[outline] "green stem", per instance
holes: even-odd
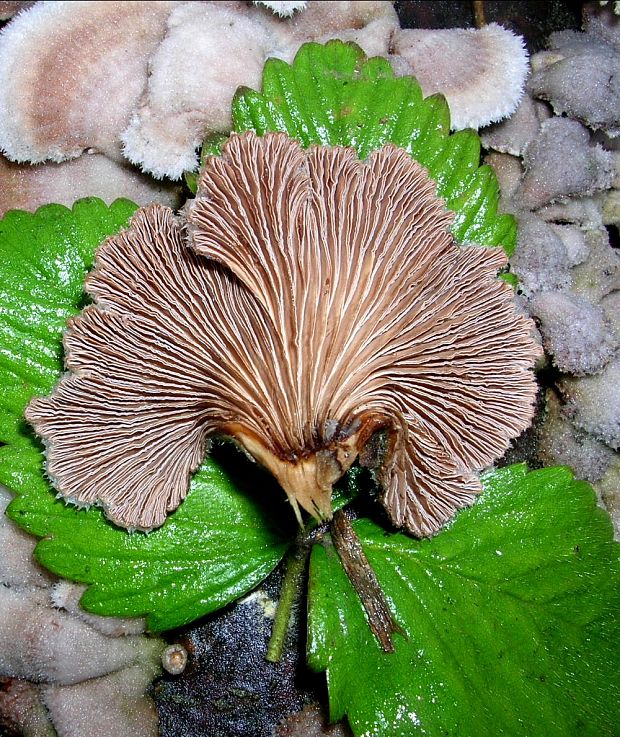
[[[281,660],[291,617],[292,608],[300,592],[310,549],[307,538],[307,531],[303,530],[298,537],[289,555],[287,563],[273,625],[272,632],[266,655],[267,662],[277,663]]]

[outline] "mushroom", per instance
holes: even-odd
[[[564,290],[568,288],[571,282],[569,268],[567,247],[555,228],[532,213],[520,213],[518,217],[519,232],[517,250],[511,261],[511,268],[518,277],[522,293],[529,298],[536,293],[541,291]]]
[[[154,176],[180,179],[184,170],[198,167],[197,149],[206,134],[230,130],[230,105],[233,94],[239,85],[259,86],[264,63],[270,55],[291,60],[302,42],[340,36],[358,42],[369,54],[387,53],[391,33],[399,26],[393,4],[384,0],[368,2],[310,2],[307,9],[287,18],[275,18],[273,13],[245,2],[39,2],[12,20],[0,33],[0,67],[3,71],[3,84],[0,88],[0,148],[11,161],[38,163],[46,161],[61,162],[91,151],[120,161],[124,156]],[[266,3],[289,16],[293,6],[300,8],[307,3]]]
[[[178,643],[168,646],[163,652],[161,658],[162,666],[164,670],[172,675],[179,675],[184,672],[187,665],[188,657],[188,653],[185,647]]]
[[[524,154],[525,175],[515,198],[522,208],[537,209],[549,203],[571,196],[585,196],[610,187],[613,179],[614,163],[612,154],[601,146],[592,142],[588,130],[579,122],[565,118],[552,117],[541,124],[538,136],[529,143]]]
[[[101,154],[83,155],[74,160],[58,163],[46,163],[35,165],[14,163],[0,155],[0,215],[11,209],[22,209],[32,211],[43,205],[53,202],[71,207],[77,199],[87,196],[97,196],[109,203],[122,196],[142,205],[157,202],[175,207],[180,202],[182,188],[179,183],[158,182],[126,163],[118,163]]]
[[[529,143],[536,138],[542,122],[550,117],[551,113],[544,103],[532,99],[529,95],[525,95],[514,114],[507,119],[486,129],[481,132],[481,140],[484,147],[492,150],[517,156],[522,156]]]
[[[606,473],[616,458],[614,451],[589,433],[574,427],[572,423],[563,413],[560,401],[553,391],[548,391],[546,397],[546,409],[545,418],[540,430],[539,438],[538,459],[545,465],[567,465],[571,467],[578,478],[584,479],[592,483],[600,480]]]
[[[120,133],[127,124],[132,109],[137,103],[146,79],[148,59],[163,35],[166,19],[175,2],[98,2],[41,2],[17,15],[0,33],[0,65],[3,81],[0,87],[0,148],[11,160],[37,163],[48,160],[57,162],[77,157],[89,149],[120,159]]]
[[[144,618],[132,617],[124,618],[109,616],[101,616],[90,613],[82,609],[79,603],[88,586],[61,579],[51,587],[50,596],[51,603],[54,608],[67,612],[75,618],[85,623],[102,634],[111,637],[119,637],[125,635],[139,635],[146,631],[146,622]]]
[[[620,457],[617,453],[613,462],[603,477],[595,484],[595,488],[606,509],[610,513],[614,527],[615,535],[615,539],[620,541]]]
[[[569,198],[547,205],[537,210],[536,215],[545,221],[551,223],[558,223],[571,224],[591,232],[603,226],[602,212],[599,199],[591,196]]]
[[[551,34],[550,41],[551,51],[540,55],[540,63],[528,83],[528,88],[533,95],[550,102],[556,114],[564,114],[581,121],[594,130],[601,129],[613,138],[620,134],[620,48],[616,48],[594,33],[579,33],[572,30]]]
[[[620,4],[617,0],[614,3],[600,2],[598,6],[589,3],[583,7],[583,28],[590,37],[597,37],[601,40],[620,51],[620,24],[619,19],[615,16],[620,15]],[[600,7],[605,4],[609,7]]]
[[[499,207],[501,211],[510,212],[511,210],[510,200],[518,188],[523,172],[521,161],[518,157],[505,153],[500,153],[496,151],[491,151],[484,156],[484,163],[490,165],[495,172],[498,182],[501,195],[500,203]]]
[[[214,433],[230,437],[277,478],[300,519],[300,507],[319,519],[331,518],[331,488],[357,458],[374,468],[391,521],[416,535],[431,535],[482,489],[477,471],[496,460],[531,420],[536,389],[531,367],[539,351],[531,335],[532,323],[515,312],[512,289],[495,275],[507,262],[501,248],[458,247],[449,231],[452,215],[444,206],[424,168],[397,147],[388,144],[360,162],[352,148],[315,146],[307,150],[283,134],[256,135],[232,135],[220,156],[208,159],[184,225],[167,208],[152,205],[136,214],[128,230],[107,240],[99,249],[85,288],[95,302],[70,322],[65,338],[67,372],[49,397],[33,399],[26,415],[46,444],[48,474],[64,497],[81,505],[99,503],[116,524],[146,530],[160,525],[187,493],[190,475],[199,465]]]
[[[276,55],[291,62],[299,47],[303,42],[311,40],[323,43],[335,38],[357,43],[368,56],[377,55],[387,56],[393,34],[399,30],[399,19],[392,2],[381,0],[366,0],[359,2],[343,0],[332,0],[328,2],[309,2],[306,11],[295,16],[284,26],[280,26],[281,42]]]
[[[11,498],[9,492],[0,486],[0,541],[3,551],[0,561],[0,734],[6,725],[19,734],[43,737],[59,734],[69,737],[95,733],[83,726],[84,713],[92,719],[91,699],[105,705],[106,722],[115,724],[114,734],[144,737],[157,734],[155,708],[145,691],[159,671],[159,662],[164,643],[157,639],[143,636],[145,620],[112,618],[88,614],[79,608],[77,601],[85,587],[67,582],[54,583],[56,579],[38,565],[33,556],[36,540],[15,525],[3,513]],[[122,726],[136,709],[154,716],[145,718],[141,727],[123,731]],[[72,703],[75,728],[68,726],[64,718]],[[111,699],[110,686],[120,684],[115,694]],[[42,690],[49,712],[40,700]],[[53,693],[53,701],[46,697]]]
[[[572,291],[576,294],[587,299],[594,304],[600,303],[603,298],[616,290],[620,290],[620,255],[617,249],[611,245],[607,232],[603,229],[586,233],[589,255],[586,259],[571,270],[572,286]]]
[[[303,10],[307,7],[307,0],[294,0],[290,1],[280,0],[254,0],[254,4],[257,5],[262,6],[270,10],[275,14],[283,18],[292,16],[295,12]]]
[[[601,374],[579,378],[567,377],[560,382],[560,388],[566,400],[565,413],[573,422],[575,426],[590,433],[615,450],[620,450],[620,393],[617,389],[620,385],[620,355],[617,354],[614,360],[608,364]]]
[[[307,704],[302,709],[289,715],[275,728],[274,737],[350,737],[351,732],[344,723],[330,724],[325,713],[318,704]]]
[[[2,621],[0,632],[0,674],[37,682],[50,682],[58,684],[72,684],[141,663],[158,662],[162,647],[161,640],[141,636],[107,637],[90,626],[67,613],[56,610],[48,603],[46,590],[0,586],[0,614]]]
[[[600,300],[600,305],[618,341],[620,342],[620,290],[615,290],[605,296]]]
[[[601,307],[569,292],[547,291],[536,294],[529,304],[530,314],[534,315],[541,321],[540,329],[546,350],[553,358],[553,363],[563,372],[579,375],[598,373],[609,362],[620,345],[611,325]]]
[[[47,685],[41,687],[42,699],[51,717],[58,734],[64,737],[111,737],[156,737],[160,735],[158,712],[152,700],[147,694],[152,682],[159,674],[159,665],[154,659],[148,663],[132,666],[107,675],[67,686]]]
[[[259,87],[265,61],[276,42],[269,24],[273,20],[257,8],[249,7],[244,14],[233,4],[183,3],[173,11],[169,19],[167,33],[151,59],[148,82],[139,105],[132,114],[127,127],[122,134],[124,156],[158,178],[166,176],[179,179],[185,170],[198,168],[198,150],[206,132],[227,132],[231,126],[231,101],[237,88],[242,85]],[[192,58],[191,66],[184,62],[188,55]]]
[[[302,43],[310,40],[325,41],[335,37],[356,42],[369,54],[387,54],[390,36],[398,26],[398,18],[390,2],[310,2],[306,10],[289,19],[281,20],[258,8],[234,3],[185,3],[174,9],[169,18],[166,35],[150,60],[148,81],[143,95],[122,135],[124,156],[156,177],[180,178],[185,170],[198,168],[198,149],[206,134],[229,132],[232,125],[231,102],[235,92],[241,85],[259,89],[265,60],[272,55],[291,62]],[[189,56],[192,60],[191,66],[184,62]]]
[[[394,36],[393,45],[394,53],[401,56],[410,66],[406,73],[401,65],[399,72],[412,74],[419,80],[425,96],[438,92],[445,96],[450,108],[453,128],[481,127],[500,120],[512,114],[521,99],[528,70],[528,55],[522,38],[492,22],[479,29],[442,29],[438,30],[412,29],[399,30]]]
[[[23,735],[23,737],[57,737],[57,733],[54,729],[46,709],[41,700],[41,694],[38,686],[27,681],[16,679],[0,678],[0,733],[5,734],[2,728],[8,729],[7,735]]]

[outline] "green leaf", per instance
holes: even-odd
[[[49,393],[62,373],[62,338],[67,318],[77,313],[84,302],[83,283],[98,244],[125,225],[137,206],[129,201],[118,200],[109,207],[95,198],[77,202],[71,210],[59,205],[49,205],[32,214],[18,211],[9,212],[0,222],[0,438],[6,445],[0,449],[0,481],[19,496],[10,505],[8,515],[28,532],[43,538],[34,553],[42,564],[59,575],[91,585],[81,601],[86,609],[101,614],[148,616],[151,629],[159,630],[181,625],[222,606],[250,590],[272,570],[284,554],[286,545],[273,519],[261,510],[250,491],[260,485],[265,496],[282,497],[274,482],[253,467],[252,483],[238,474],[232,480],[215,461],[207,461],[195,476],[187,499],[160,529],[149,534],[129,534],[108,522],[99,509],[79,510],[56,499],[44,473],[42,451],[22,418],[25,407],[33,395]],[[235,458],[235,467],[244,466]]]
[[[516,290],[519,284],[518,277],[514,273],[508,272],[503,272],[498,276],[508,284]]]
[[[587,483],[574,481],[568,468],[553,468],[527,473],[524,466],[513,466],[486,475],[484,493],[474,506],[460,513],[450,527],[432,539],[417,541],[400,534],[389,534],[369,520],[359,520],[354,526],[405,636],[395,635],[395,654],[383,653],[369,630],[364,611],[330,543],[314,549],[311,562],[309,624],[309,660],[313,668],[327,671],[331,719],[336,720],[347,715],[356,735],[452,737],[504,736],[509,737],[609,737],[620,734],[620,680],[617,657],[620,632],[620,564],[608,516],[597,507],[594,493]]]
[[[477,134],[470,130],[450,134],[449,111],[444,98],[438,94],[424,99],[418,83],[411,77],[396,78],[388,62],[381,57],[367,59],[361,49],[354,44],[332,41],[324,45],[310,43],[302,46],[291,65],[279,59],[269,59],[264,68],[261,92],[241,87],[233,100],[233,128],[238,132],[252,130],[261,135],[269,131],[282,131],[297,139],[305,146],[315,144],[353,146],[361,158],[388,142],[403,148],[424,166],[437,184],[438,194],[456,215],[452,230],[459,243],[503,247],[509,256],[513,253],[516,242],[516,225],[514,217],[497,213],[499,191],[495,175],[489,166],[480,167],[480,141]]]
[[[254,467],[253,482],[238,475],[233,479],[215,460],[207,460],[193,478],[188,497],[160,528],[150,533],[128,533],[107,521],[100,509],[81,510],[55,499],[44,476],[42,456],[34,441],[29,445],[0,448],[0,481],[19,494],[9,505],[8,516],[33,535],[44,538],[36,547],[35,554],[40,563],[58,575],[90,585],[81,602],[85,609],[97,614],[123,616],[147,616],[150,630],[159,631],[180,626],[223,606],[249,591],[271,572],[283,556],[290,541],[282,536],[275,521],[254,498],[255,488],[275,485]]]
[[[191,193],[194,195],[196,194],[198,187],[198,173],[191,171],[185,171],[183,175],[185,184]]]
[[[222,134],[216,133],[210,135],[203,141],[200,155],[199,168],[202,168],[207,157],[213,155],[220,155],[222,147],[228,136]],[[184,180],[187,187],[194,196],[198,188],[199,173],[196,169],[195,171],[184,171]]]
[[[83,298],[83,283],[97,245],[125,225],[138,206],[127,200],[118,200],[108,207],[102,200],[89,198],[75,203],[71,210],[61,205],[47,205],[35,212],[9,211],[0,222],[0,442],[15,443],[23,439],[26,430],[22,418],[25,407],[33,395],[51,392],[63,368],[61,339],[67,319],[78,312]]]

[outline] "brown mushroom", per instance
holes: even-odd
[[[102,244],[86,287],[95,302],[71,322],[65,340],[68,372],[50,397],[32,400],[26,415],[47,443],[48,472],[64,496],[80,504],[101,503],[112,520],[130,528],[155,528],[180,502],[214,432],[231,437],[277,477],[298,515],[300,506],[317,518],[330,518],[332,485],[357,458],[373,466],[384,491],[383,502],[393,522],[418,535],[432,534],[481,489],[476,471],[494,461],[531,419],[536,388],[530,368],[539,350],[530,336],[531,322],[515,313],[511,289],[495,275],[506,262],[501,249],[459,248],[448,231],[451,219],[425,170],[402,150],[388,144],[361,162],[350,148],[313,147],[306,151],[283,134],[231,136],[222,156],[209,159],[200,179],[198,195],[187,215],[190,245],[185,244],[183,227],[166,207],[152,206],[138,213],[127,230]]]

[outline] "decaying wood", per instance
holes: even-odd
[[[353,587],[359,596],[367,615],[370,628],[385,652],[394,652],[393,634],[402,631],[392,615],[387,600],[379,582],[363,550],[361,543],[354,530],[344,510],[339,510],[334,515],[331,525],[331,537],[344,569]]]

